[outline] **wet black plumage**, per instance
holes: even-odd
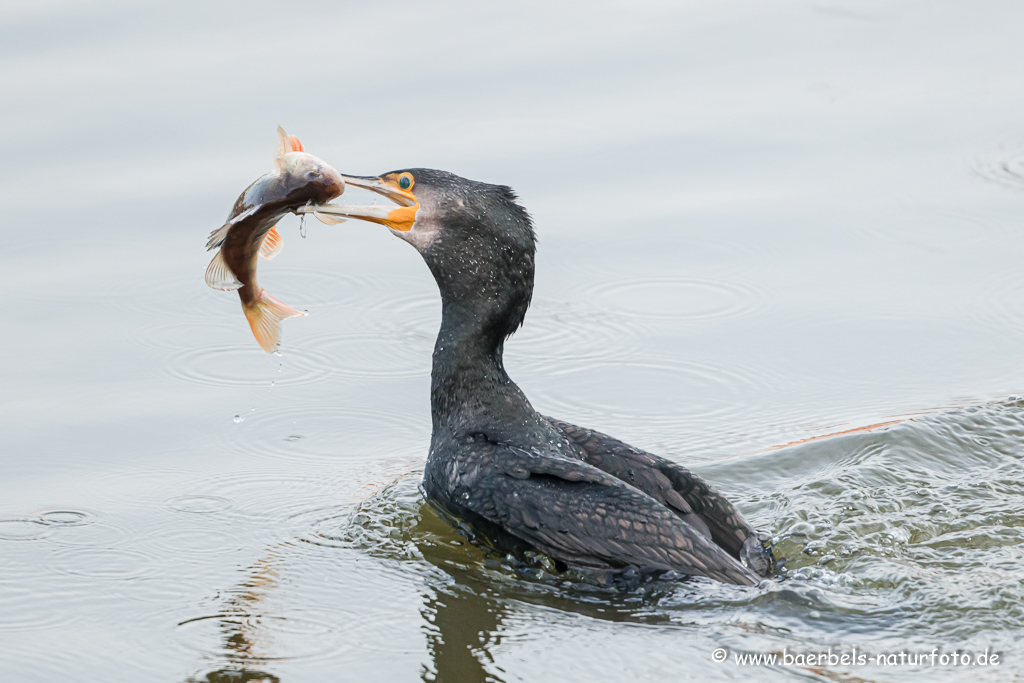
[[[467,180],[439,170],[410,169],[381,177],[412,174],[419,206],[412,231],[396,233],[417,247],[433,274],[442,296],[443,316],[433,355],[431,394],[433,430],[422,486],[430,501],[455,517],[461,518],[499,547],[532,547],[567,565],[609,569],[635,567],[644,571],[671,571],[737,584],[752,584],[770,571],[772,560],[763,535],[755,531],[727,500],[686,468],[602,434],[539,414],[503,368],[503,342],[522,324],[533,293],[535,238],[531,220],[510,188]]]

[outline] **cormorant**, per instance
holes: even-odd
[[[419,251],[439,286],[442,302],[442,322],[433,353],[431,384],[432,437],[422,487],[431,503],[469,525],[500,549],[534,549],[552,558],[560,569],[567,566],[704,576],[731,584],[751,585],[771,572],[773,561],[767,535],[752,528],[724,497],[686,468],[598,432],[539,414],[504,370],[503,343],[522,323],[531,299],[534,282],[535,235],[530,217],[509,187],[472,181],[444,171],[416,168],[372,176],[342,176],[346,184],[377,192],[399,206],[306,206],[326,220],[356,218],[382,224]]]

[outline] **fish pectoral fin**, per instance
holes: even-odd
[[[328,225],[336,225],[344,222],[348,219],[320,212],[314,210],[313,215],[321,222]]]
[[[205,282],[211,288],[223,291],[231,291],[239,289],[243,286],[225,262],[223,252],[220,250],[210,263],[205,274]]]
[[[260,346],[268,353],[274,353],[279,346],[281,334],[281,321],[287,318],[306,316],[306,312],[298,310],[280,301],[261,290],[259,297],[251,306],[245,306],[244,311],[253,333]]]
[[[207,244],[207,250],[211,250],[222,245],[226,238],[234,222],[229,221],[219,228],[211,232]]]
[[[257,204],[250,207],[244,211],[232,217],[223,225],[219,228],[211,232],[210,236],[207,243],[207,250],[211,250],[222,245],[227,238],[232,228],[239,223],[256,213],[262,206]]]
[[[269,230],[260,244],[259,255],[264,259],[269,261],[276,257],[281,251],[283,247],[283,240],[275,226]]]

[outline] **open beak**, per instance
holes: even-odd
[[[410,192],[404,191],[373,176],[353,176],[341,175],[344,184],[369,190],[385,197],[397,204],[398,208],[376,205],[337,205],[333,204],[311,205],[299,208],[296,212],[301,214],[312,213],[321,221],[329,224],[341,222],[349,218],[355,218],[385,225],[391,229],[404,232],[411,230],[419,207],[416,197]]]

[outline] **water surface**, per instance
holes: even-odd
[[[0,13],[0,200],[5,216],[0,271],[5,296],[0,395],[0,675],[9,681],[617,680],[1006,680],[1019,672],[1024,598],[1024,401],[1024,273],[1024,136],[1019,3],[793,1],[784,3],[387,4],[54,2],[8,3]],[[773,536],[786,559],[784,576],[755,588],[664,581],[624,587],[587,584],[481,552],[423,505],[416,487],[429,440],[429,361],[441,311],[434,283],[415,251],[371,225],[282,224],[285,251],[259,272],[267,291],[311,315],[285,323],[282,356],[266,356],[252,339],[234,296],[204,287],[205,242],[243,187],[270,167],[278,122],[342,171],[361,175],[423,165],[516,187],[540,237],[535,305],[506,349],[506,366],[540,411],[609,433],[695,468]],[[1000,666],[737,666],[734,654],[826,651],[998,653]],[[880,423],[870,431],[814,438]]]

